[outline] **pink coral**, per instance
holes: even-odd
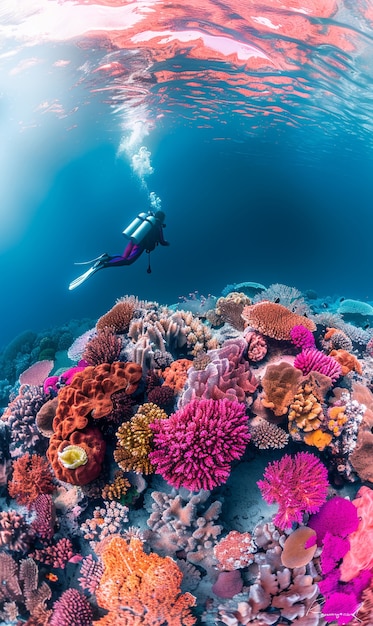
[[[307,375],[312,371],[318,372],[326,376],[330,377],[333,382],[334,382],[340,377],[342,372],[341,365],[333,358],[314,348],[307,348],[297,355],[294,361],[294,367],[302,371],[303,375]]]
[[[55,568],[64,568],[66,564],[74,555],[73,546],[70,540],[66,538],[60,538],[55,545],[46,546],[41,549],[37,549],[31,556],[37,560],[42,562]]]
[[[253,559],[252,553],[251,536],[248,532],[243,533],[235,530],[230,532],[214,546],[214,555],[217,560],[217,566],[219,570],[229,571],[243,568],[252,563]]]
[[[359,521],[356,508],[352,502],[342,497],[336,496],[323,504],[318,512],[311,516],[307,525],[316,531],[317,537],[317,543],[320,547],[327,532],[332,532],[340,537],[346,537],[351,533],[357,529]]]
[[[359,574],[363,570],[371,570],[373,567],[373,491],[366,486],[362,486],[359,490],[356,498],[353,502],[357,509],[357,514],[360,519],[357,529],[349,536],[350,546],[350,550],[344,557],[341,568],[341,580],[345,581],[349,581]]]
[[[244,334],[244,338],[248,344],[247,349],[247,357],[249,361],[256,362],[261,361],[266,356],[268,348],[266,340],[263,335],[249,328]]]
[[[293,458],[289,455],[284,455],[281,460],[270,463],[265,469],[264,478],[257,483],[266,502],[270,504],[275,502],[279,504],[279,510],[273,521],[277,526],[284,529],[290,527],[293,522],[302,523],[303,512],[316,513],[325,501],[328,489],[327,470],[315,455],[305,452],[299,452]]]
[[[237,594],[241,592],[243,586],[243,582],[239,570],[235,569],[233,570],[220,572],[218,577],[212,588],[214,594],[221,598],[233,598]]]
[[[204,489],[209,490],[227,481],[230,471],[230,462],[241,457],[250,438],[244,404],[228,400],[213,400],[195,400],[173,414],[167,420],[159,420],[149,425],[154,433],[154,451],[150,452],[149,457],[157,472],[171,485],[177,487],[182,486],[193,491]]]
[[[311,331],[302,325],[296,325],[291,329],[290,334],[292,343],[297,347],[302,349],[313,348],[315,347],[315,341],[314,336]]]
[[[207,355],[210,361],[203,370],[197,369],[193,366],[188,369],[187,379],[182,396],[179,402],[179,406],[184,406],[196,398],[220,400],[226,398],[232,401],[244,402],[257,389],[258,381],[250,369],[248,361],[243,357],[248,345],[243,337],[225,341],[221,348],[208,351]]]
[[[21,385],[26,384],[26,385],[41,386],[53,368],[54,364],[54,360],[41,360],[34,363],[19,375],[19,381]]]
[[[36,513],[36,519],[32,522],[31,527],[37,535],[44,539],[50,540],[54,534],[54,526],[56,517],[54,504],[52,498],[49,494],[40,494],[32,505]]]
[[[72,588],[66,590],[57,601],[53,604],[53,613],[50,622],[50,626],[91,626],[93,618],[93,611],[86,597],[77,590]]]

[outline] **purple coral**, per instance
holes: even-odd
[[[184,487],[192,491],[209,490],[227,481],[230,471],[230,462],[241,457],[250,438],[244,404],[228,400],[213,400],[195,400],[173,414],[169,419],[159,420],[149,425],[154,433],[154,451],[149,454],[150,461],[169,484],[175,487]]]
[[[73,588],[66,590],[57,601],[53,604],[53,613],[50,622],[50,626],[91,626],[93,618],[93,611],[86,597],[77,590]]]
[[[326,376],[330,377],[333,382],[334,382],[340,377],[342,372],[340,364],[333,358],[314,348],[307,348],[297,355],[294,361],[294,367],[302,371],[303,375],[307,375],[312,371],[318,372]]]
[[[278,513],[274,518],[274,523],[280,528],[284,529],[290,527],[293,522],[302,523],[303,512],[310,513],[317,512],[326,499],[328,487],[327,470],[315,455],[305,452],[299,452],[293,457],[285,454],[280,460],[269,463],[264,472],[264,478],[257,483],[264,499],[268,504],[279,503]]]
[[[308,329],[302,325],[296,325],[291,329],[290,334],[292,343],[297,347],[301,348],[302,350],[310,348],[315,348],[315,341],[313,333]]]
[[[81,564],[80,575],[78,579],[79,583],[83,590],[87,590],[90,594],[94,594],[99,584],[103,574],[104,568],[103,563],[94,559],[91,553],[84,558]]]

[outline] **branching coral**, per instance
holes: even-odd
[[[242,316],[247,325],[253,328],[268,337],[279,340],[291,340],[291,331],[293,327],[301,325],[312,332],[316,330],[316,324],[310,319],[294,313],[284,306],[273,302],[264,301],[256,304],[244,307]]]
[[[341,366],[337,360],[314,348],[306,348],[299,354],[297,356],[294,361],[294,366],[302,371],[303,375],[308,375],[311,371],[318,372],[327,376],[334,382],[341,376],[342,372]]]
[[[156,405],[151,403],[144,403],[138,410],[131,420],[121,425],[116,434],[118,441],[117,447],[114,452],[114,459],[122,470],[127,471],[134,471],[138,473],[148,474],[153,473],[154,469],[153,465],[150,459],[150,453],[153,448],[153,431],[150,426],[151,423],[155,423],[159,420],[164,420],[168,417],[166,413]]]
[[[53,612],[50,621],[51,626],[92,626],[93,613],[92,609],[86,597],[77,590],[72,588],[64,591],[59,599],[53,605]]]
[[[253,581],[243,592],[231,600],[220,602],[212,601],[202,617],[202,621],[210,626],[218,624],[228,624],[234,626],[254,624],[261,626],[272,624],[303,624],[307,626],[319,626],[322,609],[316,601],[318,596],[317,573],[313,563],[303,566],[292,568],[285,567],[281,561],[283,546],[286,540],[286,535],[281,535],[272,523],[261,523],[254,531],[254,541],[258,549],[253,556],[254,561],[247,569],[249,578]]]
[[[10,452],[12,457],[16,458],[22,455],[29,450],[32,449],[36,452],[44,453],[47,445],[44,438],[40,433],[35,423],[35,419],[38,412],[46,401],[46,397],[41,386],[36,386],[22,385],[19,390],[18,395],[8,406],[3,414],[1,419],[7,422],[10,432]]]
[[[221,297],[217,300],[215,310],[216,315],[221,319],[223,323],[225,322],[229,324],[234,328],[241,331],[244,329],[244,322],[242,318],[242,313],[244,306],[252,304],[250,300],[244,293],[234,291],[225,296]]]
[[[105,327],[98,331],[97,335],[88,342],[83,353],[83,359],[90,365],[95,366],[104,363],[112,363],[119,360],[122,344],[121,340],[115,333],[111,327]]]
[[[128,521],[128,507],[116,501],[104,501],[104,507],[95,507],[92,518],[87,520],[81,524],[80,528],[81,532],[86,540],[93,541],[101,540],[106,537],[119,533],[122,533]]]
[[[293,522],[302,523],[303,512],[310,513],[317,512],[326,499],[328,487],[327,470],[317,457],[307,452],[300,452],[293,457],[285,454],[280,461],[273,461],[267,465],[264,475],[264,479],[257,482],[265,501],[271,504],[275,502],[279,504],[279,509],[273,521],[281,528],[289,528]]]
[[[117,333],[124,333],[128,331],[130,323],[134,315],[135,311],[143,306],[143,303],[138,300],[135,296],[126,296],[117,300],[115,305],[107,313],[100,317],[96,325],[98,331],[108,327],[112,328]]]
[[[154,451],[149,454],[150,461],[169,484],[175,487],[182,486],[193,491],[212,488],[227,481],[230,471],[230,463],[242,456],[250,438],[244,404],[223,399],[224,400],[195,400],[173,414],[166,420],[159,420],[150,425],[154,435]]]
[[[250,422],[249,429],[251,436],[251,441],[257,448],[266,450],[271,449],[279,449],[284,448],[287,444],[290,436],[281,428],[261,418],[256,418]]]
[[[151,530],[148,540],[153,550],[163,555],[173,555],[179,552],[184,552],[188,561],[201,567],[212,572],[216,562],[212,549],[222,530],[222,526],[216,523],[221,512],[222,504],[219,500],[211,500],[209,491],[201,491],[195,494],[182,489],[178,491],[173,489],[169,494],[163,492],[153,491],[151,497],[153,501],[151,505],[151,514],[147,522]]]
[[[182,574],[177,565],[170,557],[161,557],[154,553],[146,554],[143,550],[142,540],[132,537],[129,542],[119,537],[114,537],[105,544],[101,544],[100,553],[104,566],[104,571],[96,592],[98,604],[109,611],[108,615],[95,622],[101,626],[110,626],[114,623],[118,626],[135,625],[134,616],[136,614],[136,623],[151,626],[155,624],[167,623],[176,626],[192,626],[196,621],[189,609],[195,605],[195,598],[189,593],[182,594],[180,588]]]
[[[41,493],[48,494],[54,491],[53,477],[47,460],[39,455],[26,453],[21,457],[13,462],[13,472],[12,479],[8,484],[8,490],[11,497],[16,499],[19,504],[25,505],[30,508]]]
[[[33,539],[33,534],[31,529],[23,515],[14,510],[10,510],[6,511],[0,511],[0,548],[20,552],[25,552],[29,547],[30,543]]]
[[[130,487],[131,489],[131,484],[121,471],[116,471],[113,482],[106,485],[105,486],[102,491],[102,495],[103,499],[114,500],[120,500],[127,492]]]

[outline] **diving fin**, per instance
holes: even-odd
[[[98,261],[100,261],[109,258],[109,255],[106,253],[104,253],[99,256],[91,260],[84,262],[75,262],[74,265],[85,265],[95,263]]]
[[[72,290],[79,286],[84,282],[99,269],[101,269],[96,265],[95,267],[95,265],[90,268],[84,273],[74,280],[69,284],[69,290]]]

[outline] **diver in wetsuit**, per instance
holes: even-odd
[[[89,263],[94,263],[86,272],[71,282],[68,290],[72,290],[79,286],[95,273],[100,270],[106,268],[133,264],[142,254],[145,251],[149,253],[154,250],[157,245],[167,246],[170,244],[164,238],[163,233],[165,213],[159,210],[154,213],[151,211],[139,213],[138,215],[122,233],[130,239],[122,255],[111,256],[105,253],[90,261],[76,264],[81,265]],[[151,273],[150,262],[146,272]]]

